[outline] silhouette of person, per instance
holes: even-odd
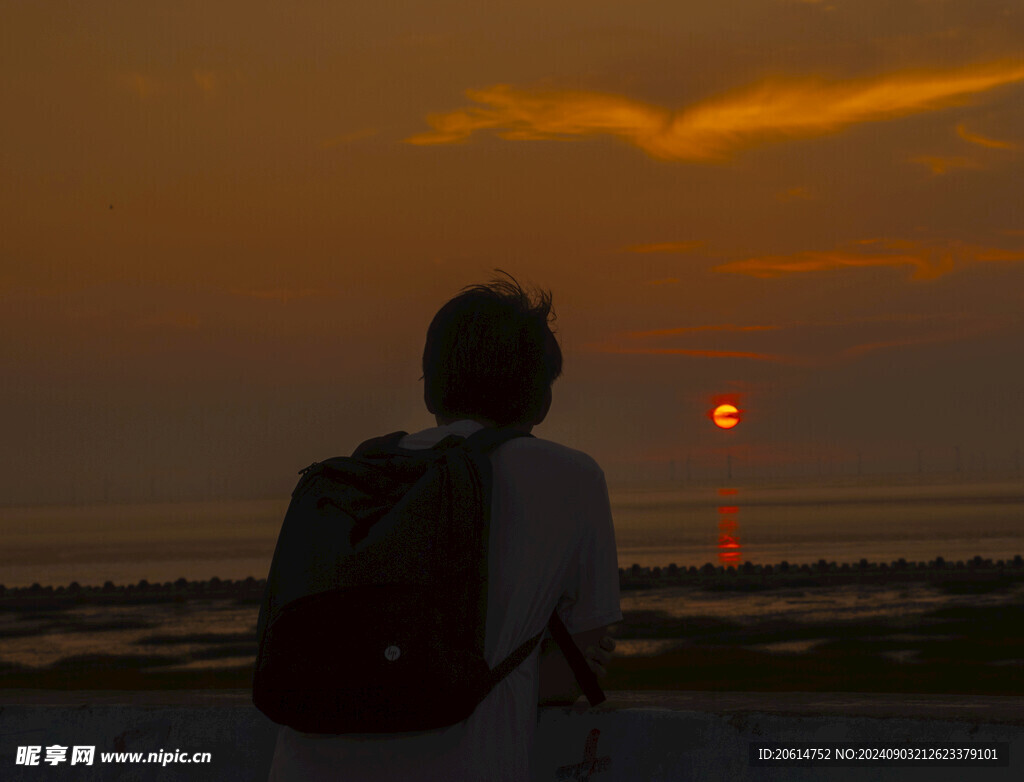
[[[491,668],[544,627],[555,608],[593,669],[602,677],[614,646],[607,627],[622,620],[613,525],[604,473],[587,454],[538,437],[513,439],[492,452],[492,504],[488,559],[488,597],[484,652]],[[530,294],[508,274],[488,284],[467,287],[441,308],[429,326],[423,356],[424,401],[437,426],[405,436],[398,445],[407,449],[429,448],[451,434],[467,437],[482,427],[512,427],[529,432],[546,418],[552,403],[552,384],[562,371],[562,353],[550,326],[551,294],[541,291]],[[343,735],[303,734],[285,726],[279,731],[270,780],[344,780],[348,782],[442,780],[528,780],[538,704],[574,703],[581,693],[572,672],[554,642],[546,638],[521,665],[500,682],[465,721],[440,730],[386,735]]]

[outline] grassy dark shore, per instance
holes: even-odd
[[[723,620],[679,621],[654,612],[628,613],[616,631],[617,638],[655,637],[679,640],[678,647],[656,655],[617,658],[606,683],[609,689],[671,689],[696,690],[955,693],[1001,695],[1024,695],[1024,600],[1019,590],[1008,602],[996,606],[947,608],[896,619],[870,622],[824,622],[811,624],[777,621],[743,624]],[[776,651],[788,644],[803,651]]]
[[[619,569],[621,590],[693,585],[708,589],[732,589],[749,591],[800,586],[833,586],[855,584],[924,582],[937,585],[978,584],[1024,582],[1024,559],[1019,554],[1011,559],[995,561],[978,557],[969,560],[952,562],[940,558],[927,562],[911,562],[901,559],[888,563],[861,561],[854,564],[828,562],[823,559],[814,564],[791,565],[787,561],[776,565],[755,565],[748,562],[738,566],[715,566],[709,563],[700,568],[682,568],[675,566],[648,568],[635,565],[628,569]]]
[[[616,656],[605,684],[607,689],[902,692],[1024,695],[1024,564],[1019,556],[1009,561],[984,561],[837,565],[833,564],[684,568],[632,568],[620,571],[625,620],[612,630],[625,649],[632,641],[657,642],[656,651]],[[0,638],[30,640],[42,647],[48,634],[82,633],[97,638],[134,628],[138,634],[128,647],[112,645],[110,653],[72,654],[40,667],[0,660],[0,687],[59,689],[170,689],[250,687],[251,661],[255,654],[254,616],[266,582],[252,578],[241,581],[173,582],[124,586],[0,588]],[[802,598],[841,595],[862,605],[888,600],[900,604],[900,589],[927,593],[931,602],[909,601],[904,608],[868,618],[818,612],[810,619],[784,608]],[[245,625],[213,632],[173,633],[174,616],[187,617],[191,611],[225,611],[242,611]],[[724,608],[753,594],[764,594],[780,607],[768,614],[738,617],[707,611],[709,595]],[[673,611],[644,608],[646,596],[671,595]],[[178,613],[149,621],[163,603]],[[687,610],[703,601],[705,613]],[[84,606],[93,612],[85,619],[79,614]]]

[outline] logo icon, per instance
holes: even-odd
[[[384,654],[385,658],[389,661],[393,661],[397,659],[401,655],[401,651],[399,647],[395,645],[390,645],[385,649]]]

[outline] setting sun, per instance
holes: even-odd
[[[711,417],[716,426],[723,429],[730,429],[736,426],[740,420],[738,408],[731,404],[721,404],[712,411]]]

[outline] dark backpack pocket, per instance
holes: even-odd
[[[268,629],[266,648],[274,650],[272,657],[260,659],[254,684],[257,706],[275,721],[302,731],[320,733],[421,731],[457,722],[473,712],[476,689],[487,667],[482,660],[458,659],[446,634],[441,629],[431,585],[375,585],[334,590],[305,597],[288,604]]]

